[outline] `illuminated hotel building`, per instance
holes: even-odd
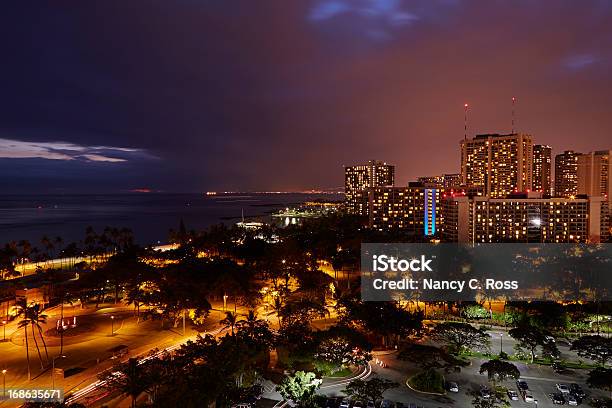
[[[527,191],[532,189],[533,142],[531,136],[526,134],[509,134],[505,135],[493,134],[484,134],[460,141],[461,149],[461,184],[471,189],[482,189],[484,194],[494,198],[504,197],[516,191]]]
[[[578,195],[578,158],[581,154],[570,150],[569,150],[555,156],[555,186],[554,197],[564,197],[569,198]]]
[[[556,198],[542,198],[540,193],[523,193],[504,198],[471,197],[450,195],[442,198],[442,210],[444,217],[441,227],[441,239],[446,242],[475,243],[508,242],[560,243],[600,242],[609,240],[609,211],[608,202],[600,197],[590,197],[582,196],[576,199]]]
[[[444,174],[443,177],[443,187],[446,189],[456,189],[460,188],[461,184],[461,174],[459,173],[455,173],[451,174]]]
[[[417,182],[421,183],[424,185],[440,187],[442,187],[444,183],[444,177],[442,176],[422,176],[424,177],[419,177],[417,178]]]
[[[364,165],[348,166],[345,167],[345,200],[348,213],[364,216],[368,216],[368,194],[367,189],[370,188],[386,186],[393,186],[394,182],[394,166],[378,161],[373,160]]]
[[[437,188],[431,188],[421,183],[409,183],[408,187],[379,187],[369,189],[369,224],[370,228],[381,231],[398,229],[415,236],[431,236],[435,234],[439,227],[441,220],[439,212],[441,190]]]
[[[453,174],[444,174],[440,176],[433,176],[419,177],[417,178],[418,182],[422,183],[427,186],[433,186],[446,189],[459,189],[461,186],[461,175],[457,173]]]
[[[535,191],[539,191],[546,195],[548,194],[552,194],[551,173],[552,161],[552,150],[550,146],[542,145],[533,145],[533,164],[532,169],[533,173],[532,178],[532,189]]]
[[[607,150],[578,155],[577,168],[577,193],[595,197],[604,197],[611,201],[610,191],[612,190],[612,179],[610,176],[610,159],[612,151]]]

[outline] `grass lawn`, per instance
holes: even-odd
[[[444,377],[440,373],[433,369],[427,369],[429,370],[422,371],[411,377],[407,380],[407,384],[412,388],[417,391],[428,393],[445,394],[444,383]]]
[[[336,372],[329,376],[327,377],[330,378],[336,378],[347,377],[353,374],[353,371],[349,368],[344,368]]]

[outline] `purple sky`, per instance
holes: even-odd
[[[396,164],[398,185],[420,176],[459,171],[458,141],[463,137],[463,103],[470,103],[469,134],[511,131],[511,97],[517,96],[517,131],[532,133],[537,143],[551,144],[556,152],[566,149],[585,151],[612,148],[612,3],[607,1],[407,1],[381,0],[251,1],[162,0],[158,1],[50,2],[11,2],[0,15],[0,141],[0,187],[5,192],[125,191],[143,187],[166,191],[247,190],[291,190],[342,186],[342,166],[374,158]]]

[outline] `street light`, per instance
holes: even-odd
[[[500,354],[503,353],[503,333],[500,333]]]
[[[226,310],[226,306],[228,295],[224,294],[223,297],[223,307],[224,311]]]
[[[115,316],[113,315],[110,316],[111,320],[111,334],[109,335],[113,336],[114,334],[114,320]]]
[[[52,382],[52,389],[55,389],[54,372],[55,374],[55,361],[60,358],[64,358],[67,356],[63,355],[58,355],[52,359],[52,370],[51,374]]]
[[[6,376],[7,370],[5,369],[2,370],[3,380],[3,398],[6,398]]]
[[[7,341],[6,340],[6,327],[7,321],[5,320],[2,321],[3,327],[3,342]]]

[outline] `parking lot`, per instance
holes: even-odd
[[[447,382],[457,382],[458,392],[448,392],[444,395],[430,395],[412,390],[405,385],[407,374],[411,369],[406,362],[397,360],[393,354],[381,357],[385,359],[386,367],[373,365],[374,374],[397,382],[401,386],[388,390],[384,395],[390,408],[427,408],[454,407],[467,408],[472,406],[473,394],[480,392],[482,387],[491,387],[485,375],[481,375],[478,371],[481,364],[487,360],[474,359],[471,365],[462,369],[459,373],[448,374],[446,378]],[[561,405],[554,402],[550,395],[561,394],[563,398],[563,405],[570,405],[570,392],[562,391],[557,388],[557,384],[563,384],[569,388],[571,384],[575,384],[585,392],[585,400],[581,403],[577,397],[576,406],[589,406],[587,402],[593,397],[602,397],[606,394],[599,390],[590,390],[586,384],[586,370],[580,370],[567,371],[563,374],[555,373],[551,367],[515,363],[521,373],[520,380],[526,383],[528,388],[527,392],[521,392],[514,379],[499,384],[516,393],[518,398],[510,402],[512,407],[555,407]],[[342,386],[337,389],[326,389],[325,395],[337,398],[330,401],[330,408],[354,408],[354,401],[349,402],[349,407],[340,407],[340,401],[343,397]],[[365,404],[359,403],[356,408],[368,408]]]

